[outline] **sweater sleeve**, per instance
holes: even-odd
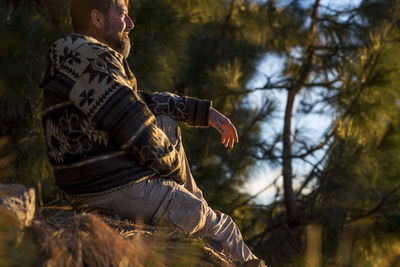
[[[208,121],[211,102],[207,100],[200,100],[196,98],[190,97],[181,97],[177,95],[170,93],[146,93],[142,91],[139,91],[139,95],[149,108],[154,114],[162,114],[167,115],[173,118],[177,121],[181,121],[185,123],[190,126],[201,127],[205,127],[209,126]]]
[[[104,47],[98,46],[94,48],[89,45],[85,45],[74,51],[64,51],[64,58],[50,83],[47,87],[67,96],[74,105],[94,121],[97,127],[107,132],[118,143],[122,149],[130,152],[139,163],[151,169],[162,178],[171,178],[181,184],[185,182],[183,177],[183,170],[179,160],[178,154],[163,131],[157,127],[155,117],[136,92],[131,89],[122,65],[116,53]]]

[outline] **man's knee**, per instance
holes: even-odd
[[[174,197],[169,204],[167,209],[164,215],[164,219],[184,230],[191,234],[195,233],[199,231],[205,226],[207,218],[208,205],[191,194],[184,191],[177,191]]]
[[[157,125],[166,134],[170,141],[174,146],[181,142],[181,136],[180,129],[178,124],[174,119],[169,116],[161,114],[162,115],[156,115]]]

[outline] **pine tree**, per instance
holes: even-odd
[[[326,250],[337,254],[342,253],[338,248],[344,241],[355,246],[345,255],[354,254],[342,264],[361,263],[365,266],[372,266],[383,258],[389,265],[392,260],[389,256],[393,251],[393,244],[400,238],[397,227],[399,212],[400,185],[398,181],[399,169],[396,162],[398,153],[398,128],[399,104],[400,93],[398,89],[399,81],[399,63],[398,56],[400,52],[398,20],[399,3],[395,1],[366,1],[360,6],[359,17],[365,20],[359,39],[363,46],[348,64],[347,78],[337,99],[340,116],[336,121],[337,129],[334,141],[329,152],[329,159],[323,172],[319,175],[320,183],[319,202],[318,207],[322,216],[329,220],[333,220],[332,215],[336,213],[335,223],[326,228],[328,233],[327,239],[336,240]],[[342,236],[352,232],[346,240]],[[331,214],[327,214],[325,210],[330,210]],[[360,227],[359,231],[353,231]]]
[[[283,89],[288,91],[287,105],[284,130],[276,140],[283,143],[283,152],[278,149],[269,151],[270,147],[259,147],[264,160],[280,160],[283,166],[283,176],[285,180],[298,179],[302,183],[296,191],[286,184],[283,196],[279,194],[277,200],[265,210],[269,214],[267,227],[261,233],[249,240],[256,244],[258,253],[263,254],[273,264],[280,266],[295,259],[294,266],[304,261],[303,255],[307,225],[317,224],[322,226],[322,239],[323,265],[346,266],[372,266],[387,253],[393,253],[390,248],[398,237],[393,227],[398,220],[399,184],[395,181],[399,170],[395,163],[397,147],[396,138],[399,106],[398,75],[398,13],[399,3],[395,1],[364,1],[360,6],[353,9],[334,10],[323,6],[317,1],[309,8],[299,5],[298,1],[291,1],[284,9],[291,10],[295,19],[300,14],[308,14],[309,20],[298,21],[303,38],[287,39],[284,53],[285,65],[278,81],[269,81],[262,89]],[[316,144],[302,137],[301,129],[292,129],[289,124],[296,118],[291,114],[293,98],[301,98],[296,113],[306,115],[327,110],[333,114],[332,123],[321,142]],[[306,163],[313,162],[310,173],[303,180],[290,170],[290,163],[300,159]],[[311,157],[317,151],[324,152],[317,161]],[[278,24],[280,35],[288,36],[283,27]],[[316,101],[307,96],[311,92],[318,97]],[[394,235],[388,236],[389,231],[393,231]],[[310,192],[304,193],[307,186]]]

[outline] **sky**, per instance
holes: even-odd
[[[267,187],[277,178],[277,185],[282,187],[281,169],[264,164],[259,164],[254,170],[249,180],[241,190],[254,196],[265,188],[269,188],[258,195],[255,199],[255,203],[264,205],[272,202],[276,191],[273,187]],[[261,91],[254,93],[250,96],[250,101],[255,107],[260,107],[266,94],[272,95],[278,102],[278,116],[267,124],[263,124],[263,136],[267,139],[274,135],[274,133],[281,132],[283,127],[283,117],[285,105],[286,93],[277,90],[265,92]],[[309,115],[306,117],[295,116],[293,122],[293,128],[299,128],[305,131],[307,137],[316,142],[320,140],[332,120],[330,115]],[[265,76],[274,77],[282,70],[284,60],[276,55],[269,54],[262,60],[257,68],[257,73],[248,85],[248,88],[256,88],[264,86],[266,81]],[[337,9],[355,7],[359,5],[362,0],[321,0],[321,6],[329,6],[330,8]],[[309,165],[294,162],[293,166],[293,170],[296,175],[300,175],[308,173],[310,169]],[[312,5],[316,0],[300,0],[300,3],[306,6]],[[316,154],[315,162],[324,153]],[[294,187],[299,186],[299,182],[295,180],[293,182]],[[281,3],[283,4],[288,2],[288,0],[282,0]],[[313,97],[311,94],[309,97]]]

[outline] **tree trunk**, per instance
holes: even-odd
[[[286,105],[284,122],[283,139],[283,167],[282,169],[285,204],[286,209],[288,218],[291,219],[295,217],[296,211],[296,197],[293,191],[292,182],[292,178],[293,174],[292,167],[291,149],[292,145],[291,136],[291,126],[293,110],[296,92],[289,90],[288,91],[287,101]]]
[[[316,27],[318,11],[320,0],[315,0],[311,15],[311,21],[309,37],[309,42],[307,46],[305,59],[299,71],[299,77],[296,83],[291,87],[287,89],[288,93],[285,112],[283,136],[283,159],[282,170],[285,204],[288,219],[292,220],[296,217],[297,203],[296,196],[294,193],[292,183],[293,174],[292,165],[292,137],[291,132],[292,128],[291,125],[295,98],[309,78],[312,70],[312,62],[314,54],[313,46],[315,45],[316,41],[317,27]]]

